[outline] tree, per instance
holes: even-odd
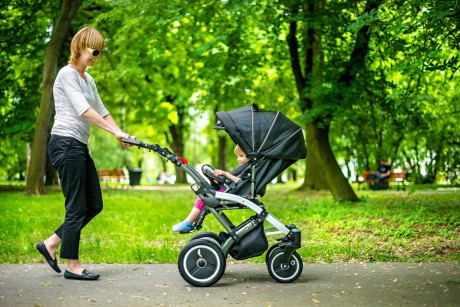
[[[66,36],[70,29],[71,22],[83,0],[63,0],[59,17],[53,29],[51,37],[47,46],[44,63],[40,109],[35,126],[35,130],[30,163],[27,171],[26,193],[36,195],[41,195],[45,193],[44,184],[44,177],[47,154],[47,144],[49,133],[53,105],[52,90],[57,70],[57,65]]]
[[[419,172],[424,163],[429,167],[429,177],[435,178],[440,173],[455,172],[459,154],[455,145],[459,135],[451,127],[459,111],[452,105],[458,98],[456,91],[458,69],[459,13],[458,3],[442,0],[377,0],[348,2],[338,1],[283,0],[250,2],[246,1],[164,1],[113,0],[86,2],[87,8],[81,7],[74,23],[90,23],[101,31],[108,41],[104,59],[89,71],[98,81],[98,89],[104,101],[122,127],[142,138],[154,138],[156,142],[165,142],[181,155],[190,151],[193,117],[257,103],[262,108],[280,110],[304,126],[307,133],[308,154],[305,187],[331,189],[337,199],[357,200],[336,162],[337,158],[355,162],[358,168],[374,168],[379,155],[387,156],[394,164],[409,163]],[[2,48],[2,65],[8,73],[2,77],[2,117],[0,135],[7,137],[9,142],[30,140],[32,128],[20,121],[33,123],[35,116],[29,109],[35,109],[39,87],[35,81],[42,64],[27,57],[32,69],[26,70],[20,60],[24,54],[39,53],[47,37],[44,33],[51,27],[40,18],[40,23],[21,23],[11,20],[11,27],[1,27],[2,47],[22,52],[6,57]],[[220,168],[227,168],[226,155],[232,153],[226,135],[210,131],[214,122],[212,114],[205,148]],[[27,34],[35,43],[14,45],[15,39],[12,35],[16,23],[22,34]],[[36,20],[33,9],[22,8],[18,11]],[[31,1],[29,6],[36,8],[49,2]],[[8,164],[14,169],[18,163],[15,157]],[[36,126],[43,126],[41,113]],[[40,181],[43,175],[35,174],[34,178]],[[20,145],[15,151],[25,151]]]
[[[0,29],[0,70],[4,73],[0,74],[0,108],[1,112],[0,127],[0,136],[3,144],[0,149],[2,160],[3,171],[7,178],[15,178],[21,180],[25,180],[27,165],[27,144],[33,140],[33,130],[38,108],[40,80],[39,76],[43,69],[43,58],[45,42],[48,38],[46,29],[50,22],[55,5],[49,1],[22,1],[13,1],[0,5],[2,19]]]
[[[241,97],[246,95],[247,84],[251,83],[250,79],[239,75],[245,59],[236,57],[244,53],[244,48],[238,48],[238,43],[245,42],[239,36],[244,29],[232,27],[239,24],[225,11],[229,4],[224,2],[217,2],[211,5],[204,1],[189,3],[169,1],[159,1],[152,3],[133,1],[123,1],[111,11],[99,17],[101,26],[115,25],[108,30],[110,50],[106,56],[110,59],[94,73],[107,76],[106,80],[114,80],[102,85],[102,91],[111,103],[129,103],[128,122],[136,121],[145,125],[154,126],[158,134],[163,134],[171,147],[179,155],[183,155],[186,150],[186,136],[191,134],[190,129],[191,122],[190,109],[196,117],[206,110],[214,110],[217,103],[222,107],[241,106]],[[179,183],[184,174],[177,168],[177,176]],[[123,17],[127,14],[137,17],[127,20]],[[135,14],[141,10],[143,14]]]
[[[354,160],[358,170],[375,169],[378,164],[379,157],[387,157],[394,167],[405,168],[412,172],[414,181],[434,182],[438,170],[444,174],[446,169],[453,170],[456,163],[449,159],[457,157],[455,147],[451,141],[459,139],[453,130],[449,129],[456,118],[455,102],[458,98],[456,88],[452,83],[459,67],[456,60],[459,37],[458,24],[459,8],[445,1],[407,1],[400,3],[385,1],[378,13],[378,21],[373,25],[372,46],[367,57],[369,70],[360,95],[354,95],[355,101],[350,109],[335,117],[331,133],[338,139],[345,139],[347,146],[342,147],[340,142],[336,143],[334,150],[342,152],[350,160]],[[362,22],[356,22],[350,29],[358,29]],[[426,176],[421,175],[422,168],[426,168]],[[451,153],[445,156],[444,151]]]
[[[369,24],[363,24],[356,33],[353,46],[349,49],[342,50],[350,54],[346,57],[340,54],[341,45],[335,45],[331,43],[334,37],[341,38],[341,33],[335,32],[334,28],[342,30],[340,26],[332,21],[330,25],[322,21],[325,17],[330,15],[339,16],[339,22],[343,22],[344,17],[340,15],[338,7],[333,4],[327,7],[325,1],[298,1],[287,5],[289,16],[289,33],[287,39],[294,76],[299,97],[301,110],[310,117],[306,125],[308,155],[305,181],[303,186],[318,189],[325,188],[329,189],[337,199],[354,201],[358,199],[339,167],[334,156],[329,140],[330,125],[338,110],[347,109],[347,101],[351,95],[343,95],[348,91],[354,91],[359,83],[358,76],[366,72],[366,58],[369,48],[371,29]],[[373,15],[382,1],[368,0],[361,15]],[[328,90],[323,86],[332,84],[332,91]],[[325,75],[333,69],[337,70],[339,66],[338,72]],[[303,68],[301,62],[301,53],[303,57]]]

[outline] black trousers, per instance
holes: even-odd
[[[102,195],[99,180],[94,162],[90,156],[87,145],[73,138],[52,135],[48,145],[48,151],[51,161],[58,172],[61,185],[65,200],[65,208],[66,210],[64,223],[56,229],[55,234],[62,239],[60,257],[66,259],[79,259],[79,247],[81,230],[85,226],[102,210],[103,206]]]
[[[367,175],[367,178],[370,179],[374,179],[376,180],[375,185],[373,189],[375,190],[379,190],[380,189],[381,183],[383,180],[384,179],[388,177],[389,176],[383,176],[379,173],[373,173],[375,174],[371,174]]]

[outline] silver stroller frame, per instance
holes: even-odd
[[[157,143],[153,145],[130,139],[123,139],[124,142],[156,152],[186,172],[193,180],[192,190],[203,200],[205,207],[194,224],[193,231],[199,230],[206,215],[210,213],[217,219],[227,232],[220,236],[212,232],[201,232],[192,237],[180,252],[178,263],[179,272],[186,282],[192,285],[201,287],[210,286],[219,281],[224,273],[226,265],[226,258],[236,244],[241,241],[257,228],[263,227],[264,220],[273,226],[262,230],[262,235],[266,242],[266,236],[285,235],[275,240],[279,241],[269,248],[257,251],[255,257],[266,251],[265,259],[269,273],[277,282],[288,283],[297,279],[302,272],[303,267],[302,260],[296,251],[301,245],[301,231],[294,225],[285,225],[266,210],[264,205],[255,197],[253,186],[251,190],[252,196],[244,197],[228,193],[216,191],[201,174],[188,164],[186,160],[179,157],[166,148],[162,148]],[[255,214],[238,226],[233,225],[223,211],[241,209],[246,208],[253,210]],[[250,255],[243,259],[254,257]]]

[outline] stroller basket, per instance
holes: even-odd
[[[229,253],[234,259],[238,260],[242,260],[259,256],[263,254],[267,249],[269,244],[264,230],[263,223],[259,223],[259,224],[238,241],[233,244],[229,251]],[[221,232],[219,236],[222,241],[226,241],[231,236],[224,232]],[[252,223],[251,218],[244,223],[243,223],[238,227],[245,227],[247,223]]]

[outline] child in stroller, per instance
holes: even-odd
[[[193,231],[200,229],[206,215],[212,214],[225,230],[218,234],[212,232],[199,232],[193,236],[180,252],[178,262],[179,274],[191,285],[202,287],[210,286],[219,281],[225,272],[227,255],[231,255],[235,260],[242,260],[259,256],[265,253],[265,262],[272,278],[281,283],[288,283],[298,279],[303,269],[302,259],[296,250],[301,247],[301,231],[293,224],[286,225],[266,210],[265,205],[258,200],[257,196],[263,197],[268,184],[283,171],[299,159],[305,159],[307,153],[302,129],[280,112],[259,110],[256,104],[228,112],[223,111],[215,113],[218,120],[214,128],[226,131],[235,143],[239,145],[249,161],[237,168],[241,179],[239,183],[225,182],[227,189],[221,192],[217,184],[219,179],[208,172],[211,167],[203,168],[203,173],[209,178],[209,182],[183,158],[179,157],[166,148],[162,148],[157,144],[147,144],[137,140],[123,139],[124,142],[154,151],[187,173],[193,180],[192,191],[204,202],[204,207],[193,225]],[[250,209],[255,213],[238,225],[234,225],[224,211],[234,209]],[[269,248],[267,236],[284,235],[275,239],[277,242]],[[272,225],[265,228],[264,223]]]
[[[194,206],[188,216],[184,221],[177,224],[172,227],[173,232],[187,233],[193,229],[193,224],[205,206],[203,202],[200,198],[197,198]],[[238,183],[242,179],[234,175],[241,175],[239,174],[234,174],[221,170],[215,169],[212,174],[214,178],[218,178],[222,176],[227,178],[233,182]],[[246,155],[238,145],[236,145],[234,151],[234,152],[237,157],[237,161],[240,166],[250,161],[246,156]],[[224,187],[220,187],[219,190],[220,192],[224,191]]]

